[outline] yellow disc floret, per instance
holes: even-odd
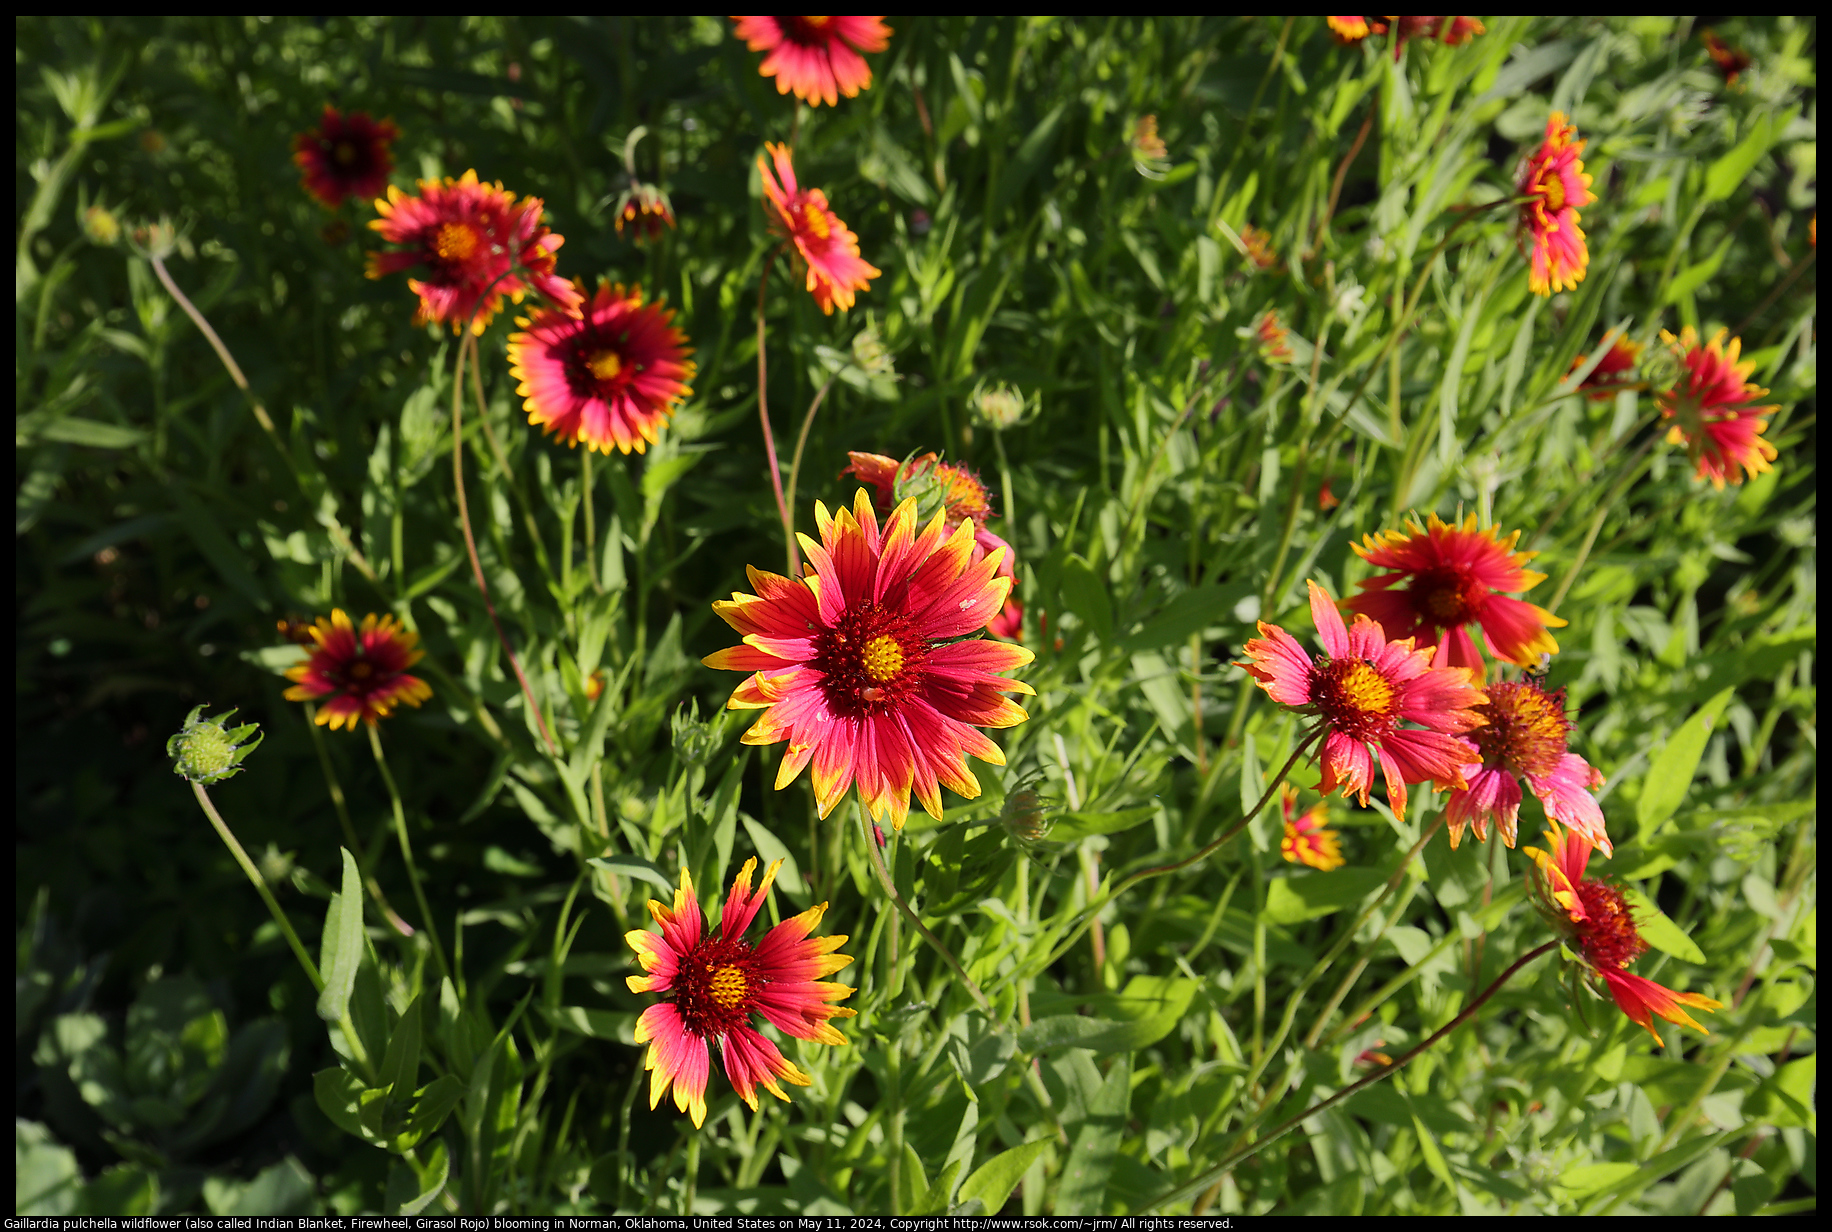
[[[904,654],[897,640],[889,636],[879,636],[868,642],[863,652],[862,660],[865,671],[873,680],[884,682],[895,678],[904,667]]]

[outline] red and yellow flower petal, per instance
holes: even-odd
[[[1685,1006],[1711,1012],[1722,1007],[1722,1003],[1698,994],[1674,992],[1649,979],[1621,970],[1605,970],[1600,973],[1617,1004],[1624,1014],[1651,1034],[1657,1042],[1664,1044],[1651,1019],[1656,1015],[1670,1022],[1709,1034],[1707,1029],[1684,1011]]]

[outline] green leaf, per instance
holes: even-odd
[[[214,1216],[232,1215],[281,1217],[317,1214],[320,1208],[314,1189],[313,1179],[298,1160],[290,1157],[265,1169],[246,1182],[224,1177],[210,1177],[204,1181],[202,1192],[205,1205]]]
[[[103,449],[122,449],[135,447],[147,438],[144,431],[72,416],[65,416],[50,421],[36,434],[38,438]]]
[[[1553,1183],[1555,1190],[1561,1190],[1570,1198],[1582,1197],[1598,1192],[1634,1176],[1639,1169],[1636,1164],[1624,1162],[1604,1162],[1578,1165],[1564,1169]]]
[[[350,1135],[372,1142],[371,1134],[363,1127],[360,1117],[361,1100],[366,1088],[361,1081],[344,1069],[335,1066],[314,1073],[314,1096],[320,1110],[339,1128]]]
[[[333,896],[327,913],[321,945],[320,965],[324,986],[316,1004],[319,1017],[328,1022],[337,1022],[346,1016],[362,952],[362,903],[360,879],[355,860],[348,850],[340,848],[343,862],[342,890]]]
[[[1110,643],[1113,636],[1113,617],[1106,583],[1098,577],[1092,566],[1079,555],[1070,555],[1063,564],[1061,585],[1062,597],[1069,610],[1086,623],[1101,643]]]
[[[384,1209],[391,1214],[410,1216],[419,1214],[438,1197],[449,1179],[450,1161],[443,1140],[434,1142],[425,1164],[419,1165],[404,1159],[396,1162],[391,1168],[384,1198]]]
[[[913,1146],[906,1141],[903,1148],[904,1152],[897,1178],[897,1192],[893,1194],[894,1210],[924,1210],[929,1204],[929,1183],[925,1175],[920,1156],[916,1152]]]
[[[588,859],[588,864],[615,874],[647,881],[655,885],[665,893],[670,894],[678,887],[678,883],[672,881],[651,861],[639,856],[625,854]]]
[[[1027,1142],[995,1155],[971,1174],[961,1186],[959,1196],[962,1203],[972,1200],[978,1200],[986,1214],[996,1214],[1001,1210],[1024,1173],[1052,1146],[1051,1140],[1045,1138]]]
[[[455,1075],[448,1074],[439,1078],[416,1093],[406,1129],[394,1137],[389,1149],[400,1152],[410,1149],[429,1134],[437,1130],[465,1093],[465,1083]]]
[[[1051,841],[1073,841],[1093,835],[1104,835],[1125,831],[1152,819],[1158,811],[1156,804],[1108,812],[1065,812],[1058,817],[1049,834]]]
[[[592,1038],[618,1041],[627,1043],[631,1040],[637,1013],[611,1011],[575,1006],[561,1006],[544,1012],[550,1021],[563,1029]]]
[[[1268,888],[1265,915],[1270,923],[1293,924],[1324,916],[1358,903],[1385,880],[1385,876],[1376,869],[1347,867],[1327,872],[1300,874],[1273,880]]]
[[[1239,613],[1240,604],[1254,593],[1246,583],[1227,585],[1204,585],[1189,590],[1178,596],[1134,632],[1121,639],[1122,648],[1130,652],[1185,645],[1191,636],[1201,633],[1211,626],[1244,623],[1246,618]]]
[[[1662,912],[1656,904],[1637,888],[1623,886],[1623,894],[1630,905],[1633,921],[1642,938],[1654,949],[1691,963],[1706,964],[1706,956],[1696,943]]]
[[[1727,687],[1710,699],[1670,737],[1663,748],[1652,757],[1636,807],[1639,835],[1645,841],[1673,816],[1688,791],[1711,734],[1735,690]]]
[[[1434,1137],[1416,1115],[1412,1115],[1411,1121],[1428,1170],[1439,1180],[1454,1191],[1456,1186],[1442,1153]]]
[[[20,1215],[59,1216],[75,1213],[82,1191],[82,1174],[73,1152],[53,1139],[45,1126],[16,1117],[16,1190],[15,1213]]]
[[[1691,294],[1717,274],[1729,251],[1735,236],[1734,232],[1726,234],[1711,256],[1680,271],[1669,285],[1663,299],[1663,304],[1674,304],[1684,296]]]
[[[1068,105],[1066,101],[1057,104],[1027,136],[999,179],[985,221],[990,224],[1001,217],[1005,209],[1016,197],[1047,158]]]
[[[421,997],[417,994],[396,1025],[387,1045],[379,1076],[379,1085],[401,1099],[416,1087],[421,1048]]]
[[[1799,114],[1800,108],[1796,106],[1779,116],[1772,112],[1759,119],[1735,147],[1717,159],[1707,170],[1701,204],[1706,204],[1727,199],[1746,179],[1757,163],[1778,141]]]
[[[1052,1015],[1038,1019],[1018,1033],[1019,1048],[1028,1054],[1066,1047],[1083,1048],[1100,1053],[1128,1051],[1149,1046],[1169,1034],[1185,1014],[1197,988],[1193,981],[1179,977],[1135,976],[1118,996],[1091,999],[1102,1014],[1095,1016],[1075,1014]]]
[[[1132,1068],[1130,1052],[1121,1052],[1115,1059],[1095,1098],[1090,1102],[1087,1119],[1081,1125],[1062,1170],[1056,1200],[1057,1210],[1095,1212],[1103,1209],[1108,1184],[1126,1127]]]

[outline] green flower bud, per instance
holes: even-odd
[[[168,741],[167,752],[175,761],[174,772],[194,783],[209,784],[219,782],[240,772],[239,763],[260,744],[264,737],[258,734],[258,724],[248,724],[228,730],[223,723],[236,712],[232,710],[214,719],[199,719],[205,706],[199,705],[187,716],[183,728]],[[254,737],[252,743],[244,743],[250,736]]]

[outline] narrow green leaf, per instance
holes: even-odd
[[[1097,639],[1104,645],[1113,641],[1113,618],[1107,586],[1087,561],[1079,555],[1070,555],[1063,564],[1061,586],[1063,599],[1070,611],[1087,624]]]
[[[102,449],[123,449],[135,447],[147,437],[145,431],[72,416],[66,416],[47,422],[37,435],[40,439],[56,441]]]
[[[1153,805],[1108,812],[1064,812],[1056,821],[1049,834],[1052,841],[1074,841],[1087,836],[1117,833],[1137,826],[1153,818],[1157,812],[1157,806]]]
[[[405,1095],[415,1089],[421,1050],[421,997],[417,994],[397,1023],[387,1045],[379,1076],[379,1085],[404,1102]]]
[[[1630,906],[1634,923],[1642,938],[1654,949],[1691,963],[1703,964],[1707,961],[1706,956],[1693,940],[1662,912],[1656,904],[1639,890],[1631,886],[1625,886],[1622,891]]]
[[[333,896],[327,914],[321,946],[320,963],[324,986],[317,1003],[317,1014],[326,1022],[337,1022],[347,1014],[362,950],[362,904],[360,878],[354,859],[347,849],[340,849],[343,861],[342,890]]]
[[[1798,115],[1800,110],[1798,105],[1779,116],[1771,112],[1756,122],[1737,145],[1714,161],[1706,173],[1702,202],[1706,204],[1726,199],[1743,183],[1758,162],[1777,142]]]
[[[986,1214],[996,1214],[1001,1210],[1024,1173],[1053,1145],[1049,1139],[1037,1139],[1009,1149],[993,1157],[973,1172],[961,1186],[959,1196],[962,1203],[978,1199]]]
[[[1098,1212],[1103,1209],[1108,1184],[1126,1127],[1126,1113],[1130,1094],[1132,1066],[1130,1052],[1122,1052],[1116,1057],[1096,1097],[1090,1102],[1087,1118],[1079,1129],[1068,1157],[1064,1162],[1056,1200],[1056,1210]]]
[[[1639,834],[1644,839],[1650,837],[1673,816],[1688,791],[1711,734],[1735,690],[1727,687],[1710,699],[1670,737],[1663,748],[1652,757],[1636,807]]]
[[[656,864],[642,857],[628,854],[591,858],[586,863],[615,874],[647,881],[655,885],[665,893],[671,894],[677,887],[677,883],[670,880]]]
[[[1268,887],[1266,917],[1271,923],[1292,924],[1324,916],[1358,903],[1385,880],[1384,874],[1374,869],[1347,867],[1328,872],[1299,874],[1273,880]]]
[[[457,1076],[449,1074],[437,1079],[416,1093],[406,1130],[397,1135],[392,1146],[397,1152],[409,1149],[438,1128],[449,1115],[465,1092],[465,1085]]]
[[[1456,1186],[1442,1153],[1434,1137],[1415,1113],[1411,1120],[1427,1169],[1439,1180],[1454,1191]]]
[[[563,1029],[592,1038],[611,1040],[627,1043],[631,1040],[637,1015],[632,1012],[620,1012],[575,1006],[561,1006],[545,1012],[550,1021]]]

